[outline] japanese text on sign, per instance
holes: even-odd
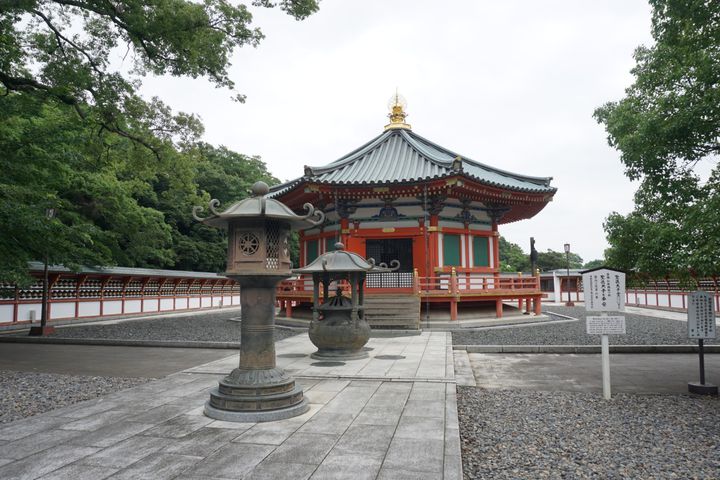
[[[705,339],[716,338],[716,325],[714,303],[714,299],[713,295],[707,292],[696,291],[688,295],[688,338],[695,339]]]
[[[588,316],[586,319],[586,330],[587,334],[593,335],[626,334],[625,317],[623,316]]]
[[[602,312],[621,311],[625,311],[625,274],[621,272],[608,269],[601,269],[583,274],[583,287],[585,294],[585,307],[587,311],[598,311]]]

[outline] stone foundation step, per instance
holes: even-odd
[[[419,329],[420,313],[420,297],[413,295],[366,295],[364,304],[365,308],[365,318],[372,328],[396,328]]]

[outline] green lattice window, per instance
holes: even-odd
[[[459,235],[447,234],[443,234],[443,264],[446,266],[461,266],[461,253],[460,247],[461,243]]]
[[[473,236],[473,267],[490,267],[489,250],[489,238],[482,236]]]
[[[318,240],[311,240],[306,242],[306,265],[310,264],[313,261],[318,257]]]
[[[338,240],[334,237],[329,237],[325,239],[325,250],[326,252],[330,252],[335,250],[335,244]]]

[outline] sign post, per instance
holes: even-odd
[[[609,358],[609,334],[626,334],[625,316],[608,316],[606,312],[621,312],[625,310],[625,273],[605,268],[600,268],[587,271],[583,273],[583,287],[585,294],[585,307],[587,312],[600,312],[600,316],[586,316],[586,330],[588,334],[601,335],[601,347],[603,390],[603,396],[606,401],[611,399],[610,365]]]
[[[713,295],[707,292],[699,291],[691,293],[688,297],[688,338],[698,340],[699,359],[700,379],[700,383],[689,383],[688,388],[689,392],[698,394],[709,395],[718,395],[718,386],[705,383],[704,352],[704,339],[712,339],[716,338],[716,325],[714,303],[714,299]]]

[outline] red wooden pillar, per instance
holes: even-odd
[[[47,309],[47,320],[48,322],[52,320],[52,312],[53,296],[52,291],[55,285],[60,278],[61,274],[57,274],[54,276],[50,276],[48,283]]]
[[[172,296],[173,294],[173,305],[172,310],[175,311],[176,309],[176,303],[178,287],[182,281],[182,279],[176,279],[174,282]]]
[[[496,306],[496,318],[502,318],[503,316],[503,306],[502,299],[497,299],[495,300]]]
[[[109,276],[102,281],[101,280],[100,289],[100,296],[99,315],[101,318],[104,314],[104,305],[105,293],[105,289],[110,280],[111,280],[112,276]]]
[[[499,256],[499,237],[498,224],[496,219],[493,219],[491,228],[493,233],[492,238],[493,258],[493,262],[492,266],[494,275],[494,280],[495,288],[498,288],[499,284],[500,263]],[[501,314],[498,318],[502,318],[502,311]]]
[[[285,299],[285,314],[286,318],[291,318],[292,316],[292,304],[291,300],[287,299],[286,301]]]
[[[13,309],[13,323],[17,322],[18,321],[19,301],[19,289],[16,285],[14,292],[15,292],[14,298]]]
[[[449,286],[450,300],[450,313],[451,321],[457,321],[457,306],[459,295],[459,287],[457,277],[456,269],[453,267],[451,271],[450,282]]]
[[[347,247],[349,244],[350,229],[350,225],[349,218],[340,218],[340,241]]]
[[[78,275],[76,278],[75,301],[75,315],[74,313],[75,318],[79,318],[80,291],[87,277],[86,275]]]
[[[169,278],[165,277],[162,282],[158,282],[158,312],[162,310],[162,289],[165,285],[167,283],[168,279]]]
[[[534,298],[534,311],[535,315],[540,315],[541,313],[541,297],[538,296]]]
[[[121,295],[121,314],[125,314],[126,294],[127,288],[132,279],[131,275],[130,277],[127,277],[123,283]]]
[[[439,263],[438,244],[439,240],[439,216],[436,214],[430,214],[430,224],[427,230],[427,235],[429,235],[429,251],[425,253],[429,258],[428,262],[425,262],[429,265],[430,271],[425,274],[431,280],[435,275],[435,268],[441,266]],[[430,280],[430,284],[434,284],[434,281]]]

